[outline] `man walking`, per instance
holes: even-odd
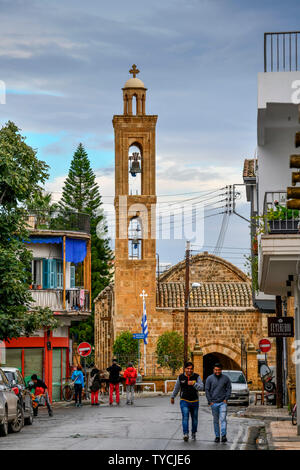
[[[188,442],[189,438],[189,415],[191,415],[192,425],[192,439],[196,441],[196,436],[198,424],[199,396],[197,392],[203,390],[203,384],[200,376],[194,372],[194,366],[192,362],[186,362],[184,369],[184,373],[178,376],[171,398],[171,403],[174,404],[175,398],[180,390],[180,406],[182,414],[183,440]]]
[[[117,364],[117,360],[113,358],[112,365],[106,369],[109,373],[109,403],[111,407],[113,404],[113,393],[115,389],[116,398],[116,402],[118,406],[120,402],[119,387],[121,367]]]
[[[215,437],[215,442],[220,443],[220,426],[221,428],[221,442],[227,442],[227,401],[231,394],[231,381],[227,376],[222,374],[222,365],[218,362],[214,367],[212,375],[207,378],[205,386],[206,397],[211,408],[213,417]]]
[[[128,366],[124,373],[123,377],[126,379],[126,389],[127,401],[127,405],[133,405],[134,403],[134,387],[136,383],[137,376],[137,372],[132,363],[128,363]]]

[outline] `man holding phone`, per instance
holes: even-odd
[[[186,362],[184,368],[184,373],[178,376],[171,398],[171,403],[174,404],[175,398],[180,390],[180,406],[182,414],[183,440],[188,442],[189,438],[189,415],[191,415],[192,423],[192,439],[196,441],[196,435],[198,423],[199,398],[198,391],[203,390],[203,383],[199,374],[194,373],[194,366],[192,362]]]

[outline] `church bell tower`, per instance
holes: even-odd
[[[155,313],[156,303],[156,236],[155,217],[156,213],[155,150],[155,135],[157,115],[146,115],[146,89],[144,84],[136,75],[140,72],[134,64],[130,71],[132,77],[128,79],[123,88],[123,114],[113,116],[113,122],[115,141],[115,201],[116,227],[115,250],[115,282],[114,336],[125,330],[135,333],[141,332],[142,307],[142,299],[140,295],[144,289],[147,295],[146,302],[149,334],[148,341],[151,346],[151,313]]]

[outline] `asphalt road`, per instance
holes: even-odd
[[[215,445],[211,413],[204,397],[200,397],[199,424],[196,442],[192,441],[185,443],[182,439],[181,416],[178,398],[174,405],[170,405],[170,398],[165,396],[157,396],[150,398],[137,398],[133,406],[126,405],[123,399],[120,406],[115,405],[111,407],[106,403],[97,407],[85,405],[81,408],[77,408],[72,405],[56,405],[53,417],[49,419],[46,408],[39,408],[39,415],[32,426],[25,426],[20,433],[9,435],[0,439],[0,451],[5,449],[16,450],[100,450],[104,449],[109,450],[196,450],[237,450],[245,447],[249,426],[257,425],[258,421],[240,417],[234,416],[241,409],[230,405],[228,416],[228,443]]]

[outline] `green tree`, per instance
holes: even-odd
[[[31,281],[31,254],[25,242],[28,238],[27,216],[25,206],[27,201],[35,197],[41,190],[41,185],[48,177],[48,166],[37,158],[36,151],[26,144],[24,138],[15,124],[9,120],[0,130],[0,280],[0,340],[6,340],[23,335],[28,335],[37,329],[45,327],[50,328],[57,326],[57,322],[49,309],[31,308],[32,299],[29,288]]]
[[[124,331],[117,337],[113,345],[113,351],[114,355],[117,359],[120,365],[123,367],[127,366],[128,362],[132,362],[133,364],[137,364],[138,360],[138,340],[134,339],[132,333],[129,331]]]
[[[80,143],[74,153],[69,172],[64,184],[61,199],[59,202],[59,209],[65,220],[68,220],[70,210],[90,215],[91,229],[91,260],[92,282],[92,300],[108,285],[111,279],[111,272],[110,268],[112,256],[107,235],[107,229],[102,209],[102,202],[99,187],[96,181],[95,175],[91,167],[87,152],[85,151],[84,146]],[[94,305],[93,311],[88,320],[72,326],[71,331],[77,341],[84,340],[94,344]]]
[[[184,354],[184,338],[180,334],[175,331],[171,331],[163,333],[158,339],[156,351],[158,364],[162,367],[165,367],[171,369],[173,375],[182,366]]]

